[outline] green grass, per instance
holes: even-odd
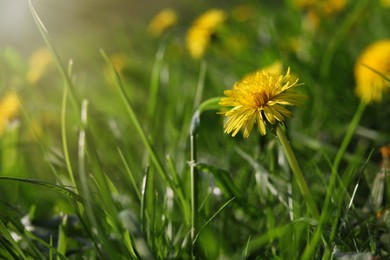
[[[183,8],[183,20],[159,39],[146,34],[147,24],[133,31],[132,44],[128,45],[127,33],[118,27],[115,45],[127,60],[123,70],[117,71],[110,58],[114,51],[96,49],[96,56],[90,58],[91,70],[78,70],[77,61],[61,60],[62,50],[57,48],[30,2],[32,18],[55,61],[35,86],[27,80],[28,61],[11,47],[0,49],[0,97],[10,89],[17,93],[21,104],[20,112],[0,137],[0,259],[192,259],[331,259],[350,253],[355,256],[374,255],[385,259],[390,256],[388,204],[390,200],[389,178],[383,177],[379,149],[390,140],[389,95],[380,103],[364,105],[354,93],[353,71],[355,60],[367,44],[388,37],[389,11],[380,7],[376,1],[352,1],[338,14],[322,20],[315,33],[306,30],[302,22],[307,19],[305,11],[297,10],[286,1],[264,2],[250,1],[252,15],[245,21],[234,20],[231,16],[215,34],[202,60],[193,60],[185,48],[185,33],[191,22],[200,13]],[[309,97],[304,107],[293,109],[294,117],[286,121],[286,134],[308,187],[308,194],[315,205],[308,206],[277,137],[270,130],[263,138],[255,130],[247,140],[238,135],[234,138],[223,133],[223,118],[219,113],[218,99],[238,80],[246,74],[271,63],[278,59],[305,83],[301,88]],[[234,5],[228,2],[221,7],[230,15]],[[312,214],[314,206],[320,213]],[[31,128],[37,122],[40,128]],[[211,3],[203,7],[212,8]]]

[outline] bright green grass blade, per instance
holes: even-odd
[[[129,251],[132,258],[133,259],[138,259],[138,258],[135,251],[134,252],[134,248],[131,237],[130,238],[130,233],[128,231],[123,234],[124,241],[123,239],[123,241],[128,250]]]
[[[10,254],[15,255],[20,259],[26,259],[26,257],[22,250],[13,238],[9,232],[7,228],[4,224],[0,218],[0,234],[10,243],[8,244],[12,247],[5,246],[7,250]]]
[[[226,202],[210,217],[202,226],[199,230],[199,231],[196,235],[195,240],[192,242],[195,243],[203,229],[207,227],[208,224],[222,212],[224,208],[226,208],[234,199],[235,201],[235,197],[233,197]]]
[[[63,153],[69,177],[73,186],[76,189],[75,192],[78,193],[77,186],[75,179],[72,165],[69,153],[67,137],[66,124],[66,117],[67,97],[67,93],[68,89],[64,87],[63,91],[63,95],[61,111],[61,136],[63,149]]]
[[[124,156],[122,149],[118,146],[117,145],[117,150],[123,164],[125,168],[127,174],[130,180],[131,184],[133,187],[135,193],[139,201],[141,201],[141,194],[135,180],[134,175],[132,172],[126,159]]]
[[[3,176],[0,176],[0,181],[7,181],[18,182],[27,183],[44,187],[55,191],[64,195],[72,201],[83,203],[85,203],[84,202],[83,198],[73,191],[70,190],[61,185],[53,184],[45,181],[33,179],[23,178],[19,178]]]
[[[141,230],[142,232],[146,232],[147,228],[147,224],[146,220],[147,212],[146,203],[148,191],[149,167],[146,168],[145,174],[142,181],[141,192],[141,197],[140,214]]]
[[[207,69],[207,62],[203,60],[202,60],[200,64],[200,69],[197,86],[196,85],[196,90],[194,98],[194,106],[193,104],[194,109],[197,109],[201,102],[201,98],[202,99],[205,80],[206,73]]]
[[[62,218],[62,220],[59,226],[58,235],[57,247],[57,251],[61,254],[65,255],[66,254],[67,246],[67,240],[68,240],[66,232],[68,222],[67,219],[67,215],[63,215]]]
[[[161,44],[163,45],[160,45],[156,53],[155,57],[155,61],[152,70],[150,88],[148,114],[151,119],[155,114],[155,112],[157,105],[158,96],[159,90],[159,86],[161,70],[163,65],[163,61],[166,48],[166,44]]]

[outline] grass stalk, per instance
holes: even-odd
[[[334,190],[336,181],[338,176],[338,170],[340,163],[353,136],[363,114],[367,105],[364,101],[361,101],[349,125],[346,133],[344,137],[341,145],[336,155],[332,165],[332,169],[325,200],[323,208],[321,213],[321,217],[319,221],[319,224],[311,242],[307,245],[304,254],[304,259],[307,259],[311,257],[313,252],[323,233],[323,229],[328,218],[330,214],[330,203],[331,199],[334,194]]]
[[[197,160],[196,143],[196,132],[191,131],[190,136],[190,163],[191,185],[191,232],[192,250],[192,254],[194,259],[199,259],[199,249],[196,240],[199,229],[198,225],[199,221],[198,215],[199,195],[198,197],[199,189],[199,174],[198,169],[196,165]]]

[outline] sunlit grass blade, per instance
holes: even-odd
[[[67,215],[63,215],[62,218],[61,222],[59,226],[58,237],[57,246],[57,250],[59,254],[65,255],[67,250],[67,242],[68,240],[66,232],[68,221]]]
[[[63,95],[61,111],[61,134],[63,153],[69,177],[74,188],[76,189],[75,192],[78,193],[76,179],[75,181],[74,173],[71,161],[68,147],[67,132],[66,121],[67,101],[67,93],[68,89],[65,87],[63,90]]]

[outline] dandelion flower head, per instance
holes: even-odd
[[[176,24],[177,20],[177,16],[174,10],[169,8],[166,8],[162,10],[155,16],[154,16],[149,25],[149,31],[153,36],[157,37],[159,36],[165,31],[169,28]]]
[[[6,128],[8,122],[12,119],[18,114],[20,107],[19,99],[18,98],[15,92],[8,92],[0,101],[0,136],[3,134]]]
[[[378,72],[388,78],[390,77],[390,40],[382,40],[374,43],[367,47],[356,61],[354,73],[355,73],[356,89],[355,88],[356,93],[361,99],[367,103],[376,102],[380,102],[382,99],[383,92],[390,87],[390,83],[377,73]]]
[[[200,16],[195,20],[191,28],[188,30],[186,39],[187,49],[189,50],[190,54],[193,58],[198,59],[202,57],[210,41],[211,36],[215,33],[216,29],[224,22],[226,18],[226,14],[223,10],[217,9],[211,9]]]
[[[50,51],[46,48],[40,48],[33,53],[29,59],[29,69],[27,73],[27,78],[30,83],[35,84],[41,79],[47,70],[47,69],[52,62],[52,57]]]
[[[228,118],[224,126],[226,132],[234,137],[242,128],[244,138],[248,138],[255,122],[261,135],[266,135],[266,125],[273,125],[284,122],[286,117],[291,117],[292,113],[284,106],[294,106],[302,105],[306,96],[295,91],[295,87],[299,86],[298,79],[294,82],[290,82],[290,69],[288,69],[285,75],[276,72],[272,72],[261,70],[253,74],[250,74],[235,84],[232,90],[224,90],[226,97],[222,98],[219,104],[223,106],[233,107],[229,110],[221,113]]]

